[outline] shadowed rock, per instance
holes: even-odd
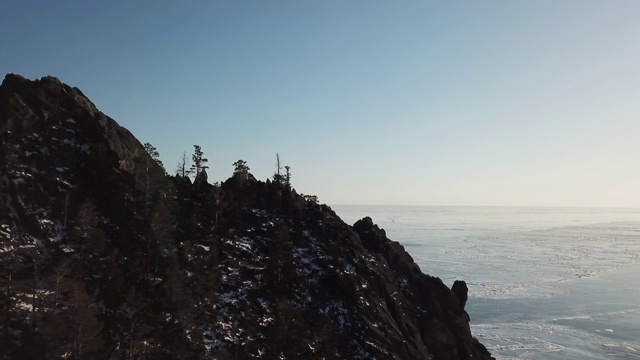
[[[461,308],[463,310],[465,306],[468,298],[468,288],[465,282],[465,281],[460,280],[456,280],[453,285],[451,289],[454,294],[456,295],[459,300]]]

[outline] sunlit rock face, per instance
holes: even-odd
[[[204,171],[195,180],[169,175],[149,152],[132,134],[100,111],[79,91],[50,76],[32,82],[17,75],[7,75],[0,89],[0,239],[1,303],[6,315],[0,325],[0,347],[8,359],[70,358],[83,359],[250,359],[491,359],[489,352],[470,334],[469,320],[459,284],[452,291],[437,278],[423,274],[402,246],[390,239],[367,217],[350,227],[327,206],[318,204],[314,197],[300,195],[282,179],[262,182],[247,174],[235,175],[221,184],[209,184]]]

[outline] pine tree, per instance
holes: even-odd
[[[151,144],[147,142],[143,145],[145,150],[149,156],[149,160],[150,159],[155,162],[165,171],[164,166],[162,162],[159,157],[159,152],[156,147],[155,147]]]
[[[145,154],[142,158],[142,164],[143,168],[141,181],[144,193],[144,214],[147,219],[149,216],[149,206],[151,203],[153,193],[153,189],[156,182],[161,181],[166,172],[159,158],[159,153],[155,147],[149,143],[144,143]],[[153,166],[154,162],[162,168],[162,174],[155,174]]]
[[[119,314],[124,320],[125,325],[124,327],[122,343],[125,344],[124,349],[124,358],[130,360],[140,358],[144,358],[143,354],[149,351],[151,345],[149,341],[145,341],[145,337],[151,332],[152,328],[145,323],[149,320],[147,312],[148,300],[145,299],[131,287],[125,298],[125,301],[119,310]]]
[[[158,265],[161,256],[166,256],[167,252],[174,246],[171,233],[174,229],[176,220],[174,214],[171,212],[169,200],[164,198],[160,198],[154,203],[149,220],[149,233],[147,239],[147,271],[149,275],[155,275],[158,269]]]
[[[296,283],[298,275],[293,255],[294,246],[289,232],[289,228],[284,224],[277,225],[275,237],[267,250],[268,258],[268,272],[266,275],[266,281],[274,292],[281,295],[285,295],[295,290],[290,285]]]
[[[233,175],[238,177],[243,180],[247,180],[248,178],[250,168],[248,166],[246,162],[246,161],[240,159],[233,163],[234,169]]]
[[[170,191],[170,184],[167,180],[165,171],[159,158],[159,153],[155,147],[149,143],[145,143],[144,146],[146,153],[142,160],[143,171],[140,181],[142,185],[144,196],[144,221],[145,228],[140,231],[144,236],[146,244],[145,254],[146,272],[147,276],[151,275],[153,267],[153,252],[154,244],[159,239],[155,236],[165,232],[163,231],[155,231],[164,227],[157,222],[160,217],[162,221],[168,221],[169,226],[173,225],[172,221],[166,219],[166,213],[165,209],[160,209],[168,207],[166,199],[167,195]],[[186,159],[186,152],[181,161],[184,164],[178,168],[179,172],[186,172],[184,162]],[[158,168],[153,165],[154,162],[158,164],[163,171],[158,171]],[[160,212],[164,215],[159,216]]]
[[[285,176],[285,185],[288,187],[290,187],[291,173],[290,168],[291,170],[290,166],[284,166],[284,167],[286,171]]]
[[[102,331],[103,325],[98,319],[98,305],[92,297],[86,291],[85,284],[80,280],[66,275],[59,278],[59,295],[58,305],[53,312],[48,312],[41,323],[40,330],[47,339],[49,358],[63,358],[78,359],[95,358],[99,351],[103,350],[103,344]]]
[[[2,294],[0,306],[0,309],[4,315],[4,323],[3,328],[6,341],[10,340],[9,339],[12,317],[14,310],[15,303],[14,298],[15,269],[19,264],[16,255],[16,248],[12,243],[8,243],[0,254],[0,265],[2,265],[2,273],[0,279],[0,285],[2,285]]]
[[[309,348],[306,344],[308,343],[306,330],[301,315],[286,298],[281,297],[276,299],[274,306],[274,320],[267,330],[266,337],[272,353],[267,355],[270,358],[283,359],[305,359],[309,357]]]
[[[81,260],[84,257],[86,245],[96,236],[99,230],[95,227],[98,215],[97,209],[91,201],[87,199],[80,205],[76,219],[70,231],[69,238],[74,244],[77,251]]]
[[[0,285],[3,291],[0,297],[2,301],[0,308],[4,314],[4,334],[7,339],[10,335],[9,331],[14,324],[20,326],[27,325],[27,319],[32,318],[31,325],[35,320],[35,314],[30,306],[26,308],[18,305],[23,304],[36,305],[33,296],[37,290],[37,284],[33,283],[34,271],[34,262],[38,261],[39,254],[37,249],[31,241],[31,238],[25,235],[20,227],[14,225],[10,231],[8,240],[0,251]]]
[[[7,215],[7,208],[6,204],[8,195],[6,191],[5,190],[6,188],[5,181],[8,181],[8,179],[4,172],[5,169],[0,168],[0,219],[5,219]]]
[[[192,161],[193,163],[191,167],[192,174],[193,172],[197,178],[199,176],[202,171],[208,168],[210,168],[206,165],[205,165],[208,161],[209,160],[203,157],[203,153],[201,149],[201,146],[197,145],[193,145],[194,147],[194,152],[192,156]]]

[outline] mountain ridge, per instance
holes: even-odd
[[[492,359],[488,351],[472,336],[462,298],[436,278],[423,274],[401,244],[390,240],[368,217],[348,226],[329,207],[297,193],[281,176],[263,182],[240,170],[221,184],[209,184],[204,170],[193,181],[186,177],[168,175],[148,148],[114,120],[99,111],[81,91],[51,76],[32,81],[10,73],[0,86],[0,160],[0,232],[4,320],[0,329],[0,348],[7,349],[5,358],[188,359],[302,358],[309,359]]]

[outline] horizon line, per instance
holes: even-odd
[[[431,204],[426,205],[424,204],[366,204],[344,203],[325,203],[330,206],[351,206],[374,207],[452,207],[462,207],[477,208],[481,207],[490,208],[558,208],[593,209],[593,208],[608,209],[635,209],[640,210],[640,206],[614,206],[592,205],[587,206],[583,205],[453,205]]]

